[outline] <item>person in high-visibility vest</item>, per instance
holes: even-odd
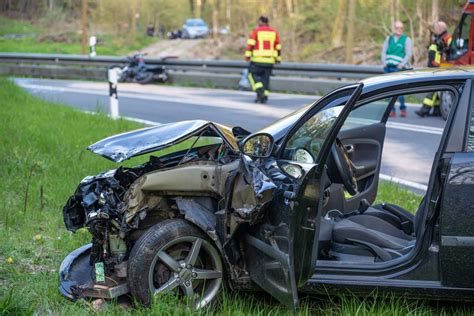
[[[430,46],[428,48],[428,67],[440,67],[443,54],[445,54],[448,50],[452,40],[452,36],[447,32],[447,27],[446,23],[442,21],[437,21],[434,26],[434,35],[431,42]],[[440,94],[437,92],[430,93],[424,98],[422,106],[419,110],[414,112],[419,116],[424,117],[430,114],[431,109],[433,109],[432,116],[441,116],[440,107]]]
[[[403,33],[403,23],[400,21],[395,21],[393,25],[393,32],[391,35],[386,37],[382,50],[382,54],[381,55],[385,73],[389,73],[401,71],[410,68],[410,60],[412,56],[412,42],[410,38]],[[400,116],[406,118],[407,114],[404,96],[400,96],[398,99],[400,103]],[[396,115],[395,105],[390,113],[390,117],[395,117]]]
[[[252,32],[249,39],[248,38],[245,54],[245,60],[250,61],[249,68],[249,73],[248,77],[252,88],[257,94],[256,103],[266,103],[268,99],[270,78],[274,64],[281,62],[281,45],[279,35],[277,31],[269,26],[269,19],[265,16],[261,16],[258,21],[258,26]]]

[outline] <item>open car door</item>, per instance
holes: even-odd
[[[245,236],[247,268],[253,281],[281,302],[294,309],[298,303],[298,290],[314,273],[318,253],[319,217],[323,202],[324,186],[328,183],[325,164],[337,134],[350,110],[360,96],[363,85],[359,84],[337,90],[323,98],[307,111],[293,126],[282,141],[276,161],[267,161],[255,167],[268,176],[277,186],[270,205],[266,208],[260,223],[249,228]]]

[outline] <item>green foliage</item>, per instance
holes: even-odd
[[[150,309],[138,306],[132,311],[124,309],[114,302],[109,302],[104,310],[96,312],[90,303],[82,300],[71,302],[61,296],[58,290],[58,268],[63,258],[71,251],[90,240],[89,234],[84,228],[73,234],[66,231],[63,224],[61,208],[84,176],[117,167],[112,163],[83,149],[90,144],[107,136],[141,127],[141,125],[123,120],[112,121],[103,114],[92,115],[33,97],[6,79],[0,78],[0,134],[0,179],[2,186],[0,193],[0,314],[24,315],[37,314],[68,315],[85,314],[115,315],[288,315],[290,311],[266,294],[226,293],[218,305],[197,313],[175,298],[168,296],[156,298]],[[423,315],[456,313],[461,314],[472,314],[472,308],[459,305],[454,307],[430,305],[422,301],[415,301],[389,296],[381,296],[374,293],[370,298],[322,296],[303,299],[298,315]],[[381,200],[393,202],[412,210],[416,209],[419,197],[394,185],[382,183],[379,190]]]
[[[57,29],[59,25],[55,24],[51,25],[50,20],[42,20],[35,23],[27,21],[16,20],[0,16],[0,36],[7,34],[25,34],[29,36],[21,38],[0,38],[0,52],[41,53],[76,54],[81,54],[81,35],[74,31],[68,26],[63,32],[57,33],[51,32],[50,28]],[[115,55],[120,56],[127,55],[133,52],[141,49],[157,41],[157,38],[148,37],[140,33],[134,39],[124,34],[110,33],[112,34],[97,34],[98,43],[96,47],[96,51],[98,55]]]

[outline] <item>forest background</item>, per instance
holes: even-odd
[[[380,64],[380,50],[385,36],[390,34],[393,20],[404,21],[406,34],[414,40],[414,65],[421,66],[426,62],[426,48],[429,42],[433,22],[440,19],[446,21],[452,32],[459,21],[466,0],[266,0],[259,1],[251,0],[0,0],[0,36],[25,30],[34,34],[26,41],[24,50],[17,40],[16,45],[1,45],[6,39],[0,39],[0,51],[27,50],[37,45],[36,52],[51,52],[48,44],[55,44],[53,52],[80,53],[83,29],[86,36],[95,35],[98,39],[98,49],[102,46],[109,48],[97,51],[106,54],[127,54],[144,49],[158,41],[173,51],[173,42],[158,38],[145,38],[146,26],[153,24],[156,31],[161,30],[163,34],[181,28],[185,20],[192,17],[201,18],[208,23],[214,36],[185,48],[198,58],[211,59],[241,59],[248,35],[260,15],[268,15],[272,26],[279,30],[282,39],[284,61],[325,63]],[[226,36],[218,33],[223,27],[230,31]]]

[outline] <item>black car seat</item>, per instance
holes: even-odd
[[[414,247],[416,239],[416,235],[422,214],[423,204],[423,200],[415,217],[405,210],[394,205],[389,204],[370,206],[363,210],[360,209],[352,214],[343,216],[334,220],[332,234],[331,255],[338,260],[347,261],[366,262],[387,261],[405,255]]]

